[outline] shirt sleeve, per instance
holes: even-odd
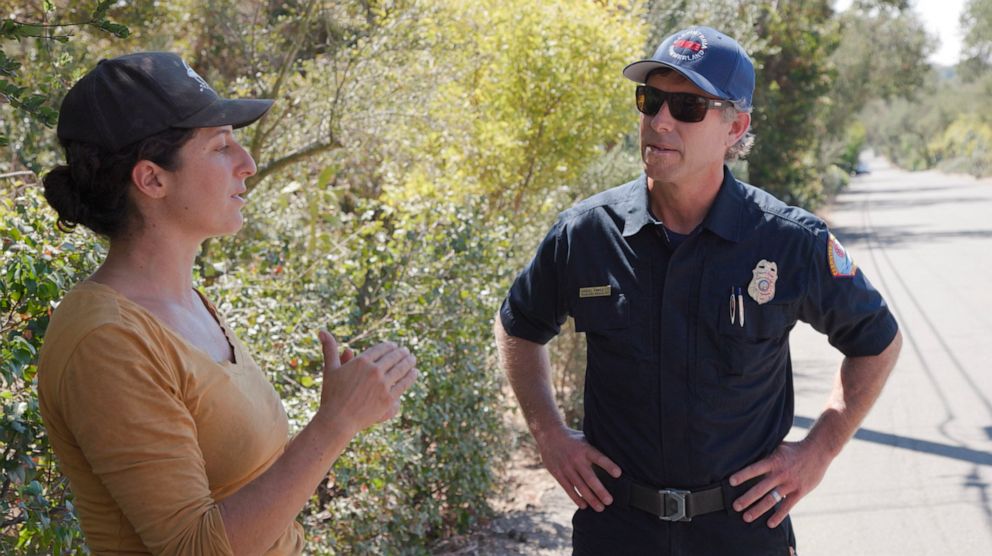
[[[75,349],[64,372],[60,395],[66,423],[94,473],[98,477],[149,550],[154,554],[177,555],[232,555],[220,511],[210,493],[203,456],[198,446],[195,421],[181,398],[184,388],[179,374],[161,346],[151,344],[134,331],[120,325],[103,325],[87,335]]]
[[[544,345],[560,332],[560,328],[568,316],[568,309],[562,279],[567,258],[567,238],[563,232],[564,222],[560,217],[540,244],[533,259],[515,280],[500,310],[501,323],[509,335]]]
[[[815,235],[807,294],[800,309],[800,318],[828,337],[829,342],[847,357],[879,355],[893,340],[899,327],[881,295],[872,285],[850,255],[824,226]]]

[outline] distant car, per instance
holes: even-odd
[[[870,174],[870,169],[866,163],[859,161],[855,166],[852,174],[857,175]]]

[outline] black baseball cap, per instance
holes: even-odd
[[[271,106],[274,101],[267,99],[223,99],[177,54],[166,52],[140,52],[100,61],[96,67],[80,79],[67,93],[61,104],[57,129],[58,139],[92,143],[113,152],[140,140],[171,128],[194,128],[230,125],[237,129],[257,121]]]

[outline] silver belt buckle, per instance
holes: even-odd
[[[659,515],[659,519],[666,521],[691,521],[691,518],[686,516],[686,498],[691,491],[674,489],[663,489],[658,491],[662,498],[662,502],[664,515]],[[669,500],[674,501],[675,505],[675,511],[669,514]]]

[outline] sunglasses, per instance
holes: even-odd
[[[663,104],[667,102],[672,117],[679,121],[692,123],[702,121],[705,117],[708,109],[715,107],[725,107],[731,105],[730,101],[712,99],[689,93],[677,93],[667,92],[645,85],[636,86],[636,105],[638,110],[645,115],[654,116],[659,112]]]

